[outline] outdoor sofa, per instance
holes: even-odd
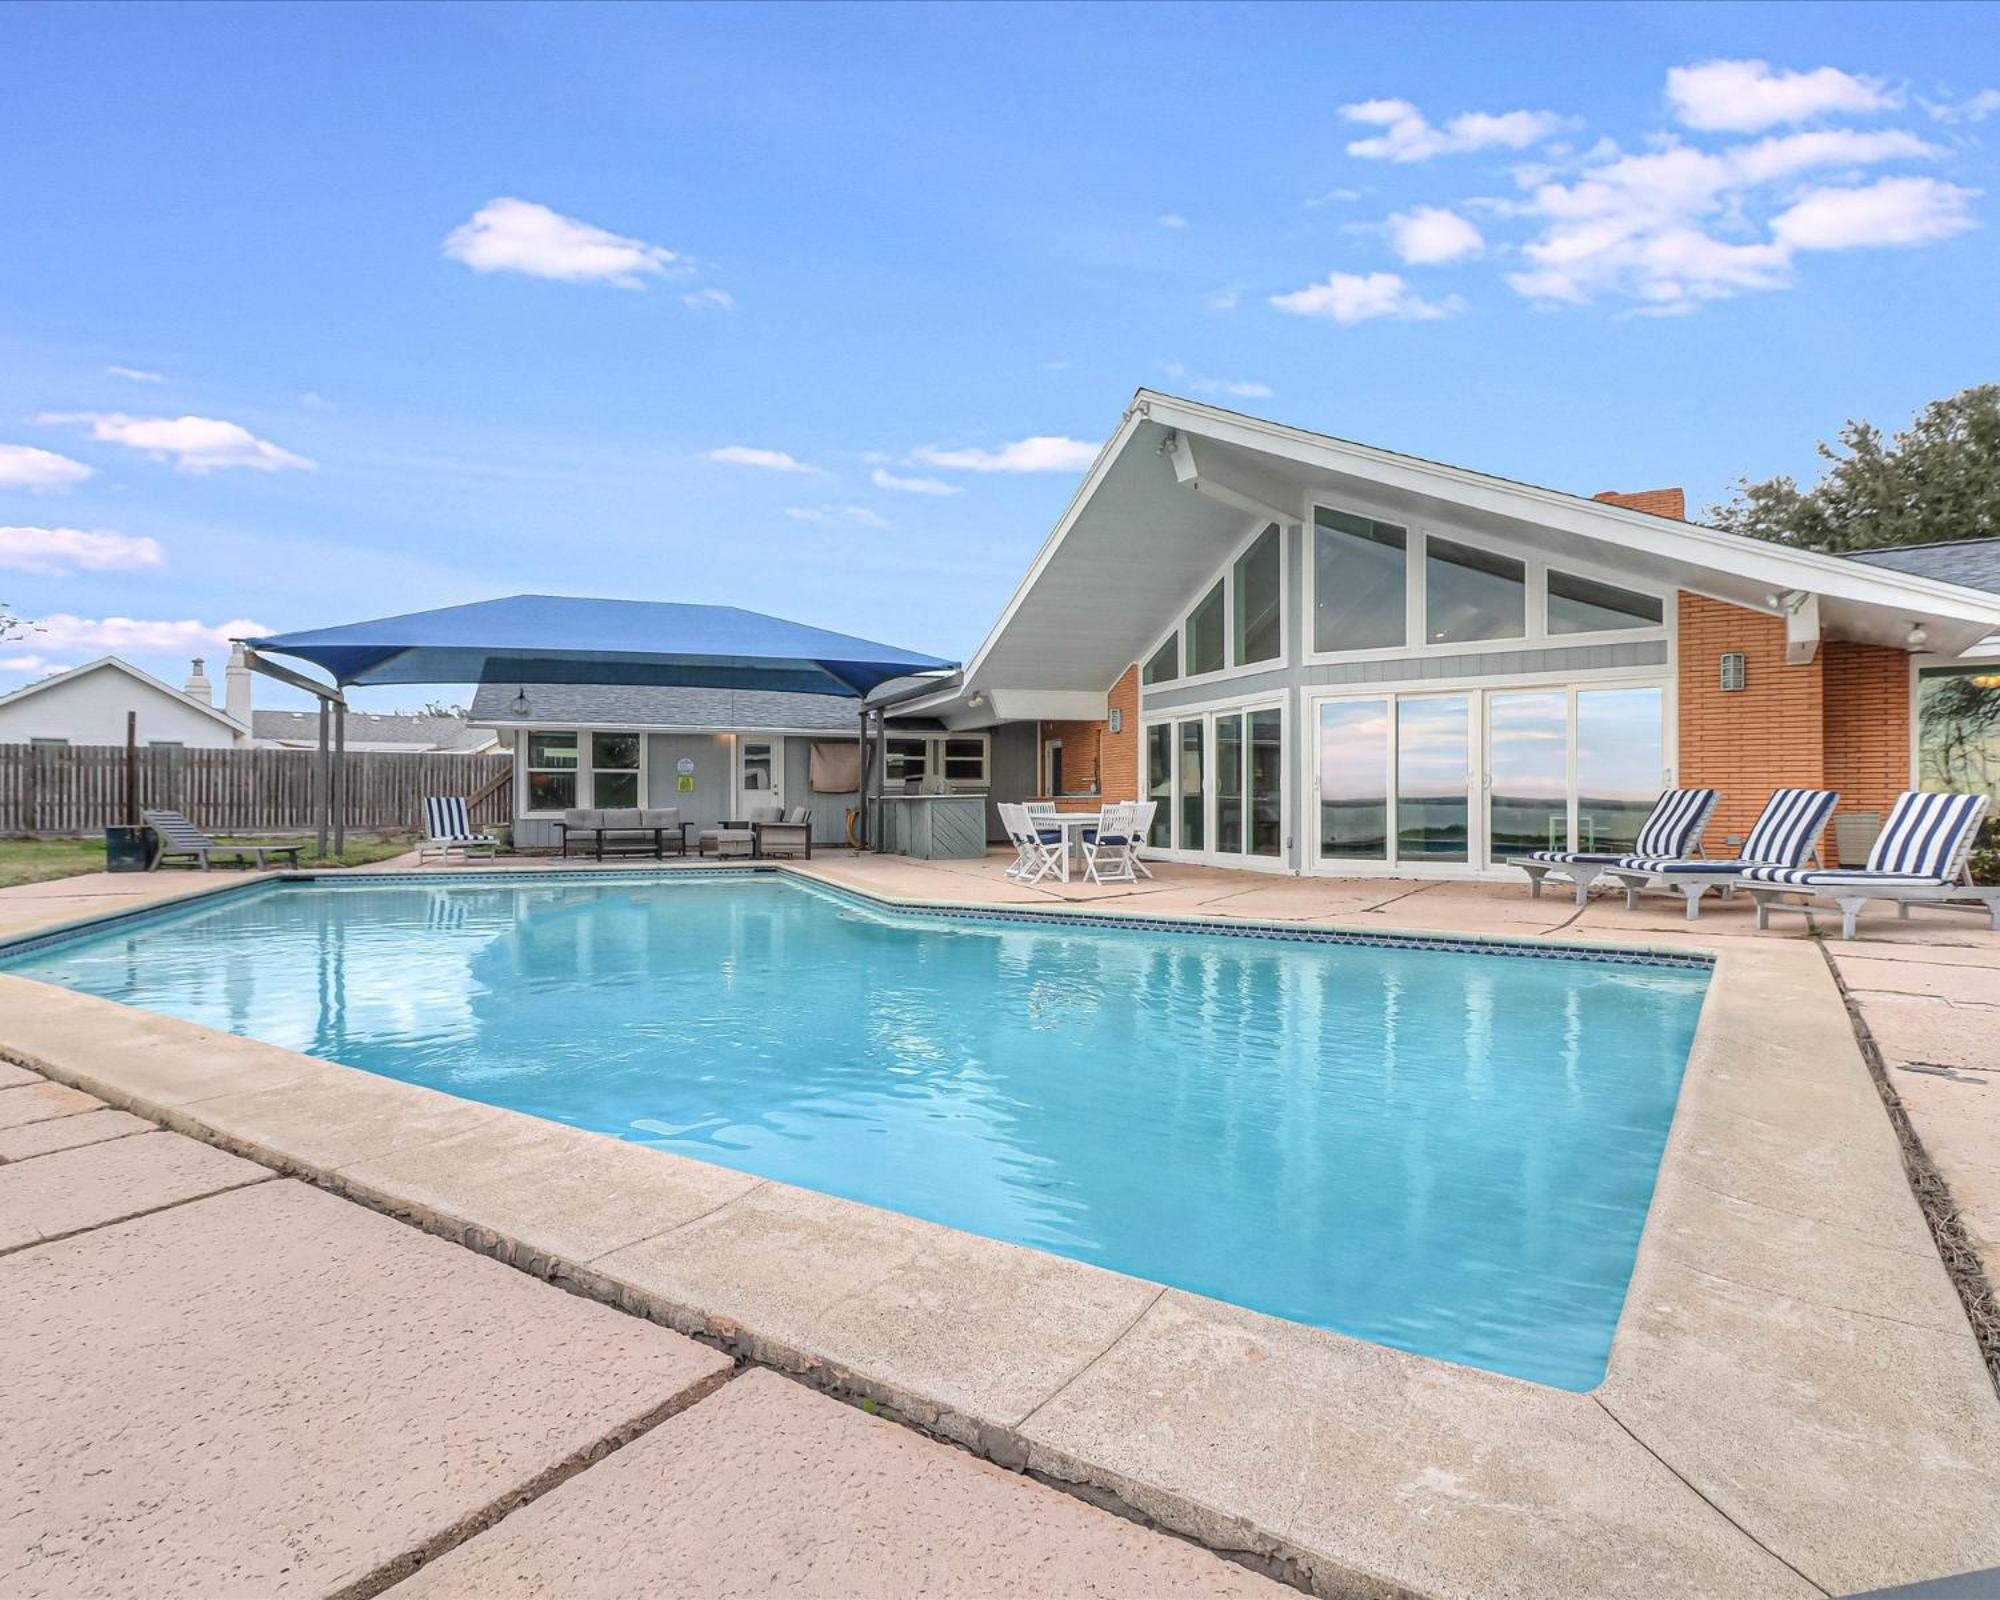
[[[597,861],[604,859],[607,844],[620,848],[616,853],[628,853],[635,848],[649,848],[656,859],[665,857],[669,840],[676,855],[687,854],[687,824],[677,808],[588,808],[566,810],[557,825],[563,857],[569,856],[572,838],[591,844]]]

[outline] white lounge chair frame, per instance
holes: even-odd
[[[432,858],[449,862],[454,856],[468,861],[478,852],[490,858],[497,855],[498,841],[490,836],[474,833],[468,815],[466,800],[461,796],[426,796],[423,803],[428,837],[418,847],[419,866]]]
[[[1859,912],[1871,899],[1895,903],[1897,919],[1906,920],[1913,905],[1986,912],[1993,930],[2000,931],[2000,887],[1973,884],[1968,860],[1990,803],[1989,797],[1910,791],[1898,797],[1863,869],[1802,874],[1797,883],[1775,883],[1744,876],[1737,883],[1756,900],[1756,927],[1767,930],[1772,912],[1808,913],[1831,902],[1841,913],[1843,939],[1855,939]],[[1953,845],[1934,873],[1891,870],[1887,865],[1899,848],[1899,835],[1920,824],[1925,807],[1941,807],[1951,800],[1969,801]],[[1805,903],[1792,903],[1791,896],[1803,897]]]
[[[1800,867],[1808,858],[1820,862],[1819,842],[1839,797],[1835,791],[1788,788],[1774,791],[1747,836],[1739,857],[1712,861],[1699,855],[1676,859],[1630,856],[1604,871],[1624,885],[1627,910],[1637,910],[1640,893],[1651,890],[1682,894],[1686,900],[1686,921],[1697,921],[1702,896],[1713,887],[1725,901],[1733,896],[1740,873],[1754,866]]]
[[[1551,873],[1569,878],[1574,885],[1576,905],[1586,905],[1591,886],[1598,876],[1632,856],[1698,858],[1701,854],[1700,838],[1721,797],[1716,789],[1669,789],[1660,796],[1638,834],[1633,851],[1584,852],[1550,851],[1510,858],[1505,864],[1522,869],[1528,875],[1531,898],[1540,898],[1544,879]]]

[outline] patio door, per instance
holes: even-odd
[[[752,735],[739,735],[737,741],[737,802],[735,815],[739,819],[745,817],[753,806],[782,806],[782,764],[783,748],[781,739]]]
[[[1143,795],[1157,805],[1146,843],[1150,849],[1223,867],[1281,863],[1284,853],[1284,714],[1279,704],[1211,711],[1148,723],[1144,731]]]
[[[1467,866],[1472,860],[1476,762],[1472,738],[1472,695],[1389,695],[1324,698],[1313,702],[1313,729],[1316,742],[1312,785],[1315,820],[1312,860],[1324,870]]]

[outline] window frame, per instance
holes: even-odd
[[[597,795],[599,773],[623,774],[629,772],[634,776],[635,796],[631,806],[642,808],[647,805],[647,764],[649,740],[645,733],[632,730],[593,729],[581,735],[588,740],[589,762],[587,768],[591,808],[600,808]],[[602,767],[597,763],[596,742],[601,738],[628,738],[636,739],[638,748],[638,761],[634,768],[618,768]],[[579,771],[587,770],[580,763]]]
[[[1149,746],[1154,729],[1165,728],[1169,733],[1168,845],[1142,844],[1140,849],[1149,858],[1291,876],[1294,823],[1291,743],[1295,724],[1292,690],[1281,688],[1240,695],[1222,695],[1197,705],[1161,707],[1139,718],[1139,798],[1148,800]],[[1253,837],[1249,721],[1252,713],[1276,712],[1280,728],[1279,849],[1276,855],[1254,854],[1248,847]],[[1216,848],[1218,799],[1214,784],[1217,718],[1243,717],[1241,792],[1245,807],[1242,831],[1244,850],[1226,853]],[[1182,752],[1181,726],[1190,722],[1201,723],[1205,789],[1202,811],[1203,847],[1192,850],[1180,844],[1181,820],[1179,809]]]
[[[942,776],[949,789],[954,791],[983,792],[991,787],[991,736],[985,731],[902,733],[891,731],[885,735],[882,781],[885,793],[896,793],[909,780],[908,773],[891,778],[888,765],[889,746],[923,743],[923,772],[916,777],[918,782],[933,774]],[[949,760],[967,760],[968,756],[948,757],[946,751],[950,742],[979,742],[981,776],[976,779],[951,777],[947,764]]]
[[[1318,608],[1318,565],[1309,540],[1305,546],[1301,612],[1306,621],[1301,633],[1299,661],[1303,666],[1336,665],[1369,661],[1429,658],[1632,642],[1668,642],[1671,657],[1676,629],[1677,590],[1586,559],[1554,557],[1523,543],[1473,532],[1443,522],[1414,520],[1385,506],[1358,499],[1337,500],[1317,493],[1307,495],[1303,527],[1312,529],[1316,512],[1323,508],[1406,529],[1405,642],[1400,646],[1324,651],[1314,649],[1311,621]],[[1429,543],[1433,538],[1523,563],[1525,570],[1525,633],[1515,638],[1432,644],[1427,638]],[[1553,570],[1660,601],[1661,623],[1572,633],[1552,633],[1548,626],[1548,573]]]
[[[588,769],[585,764],[586,743],[590,730],[566,725],[536,725],[520,727],[518,747],[519,787],[517,793],[517,814],[524,817],[555,817],[570,809],[590,809],[588,790],[589,786]],[[572,807],[535,807],[530,804],[532,774],[566,771],[574,775],[576,796]],[[565,735],[576,740],[574,764],[568,768],[530,765],[530,752],[534,738],[546,735]]]
[[[1146,694],[1214,683],[1283,670],[1294,664],[1293,635],[1293,553],[1298,535],[1296,519],[1262,514],[1250,520],[1242,533],[1233,541],[1219,567],[1209,570],[1173,610],[1174,621],[1155,636],[1137,656],[1142,704]],[[1240,560],[1264,533],[1275,524],[1279,533],[1279,652],[1274,656],[1242,666],[1232,665],[1237,647],[1235,613],[1235,569]],[[1223,591],[1223,668],[1194,675],[1185,671],[1186,628],[1193,611],[1221,584]],[[1177,677],[1149,683],[1145,679],[1146,666],[1171,644],[1176,665],[1182,669]]]

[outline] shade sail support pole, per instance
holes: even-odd
[[[319,705],[316,768],[316,853],[323,863],[327,853],[331,804],[331,783],[329,733],[330,700],[322,698]]]
[[[346,704],[342,701],[333,704],[333,797],[333,852],[336,857],[344,855],[347,819],[349,778],[347,766],[345,735]]]

